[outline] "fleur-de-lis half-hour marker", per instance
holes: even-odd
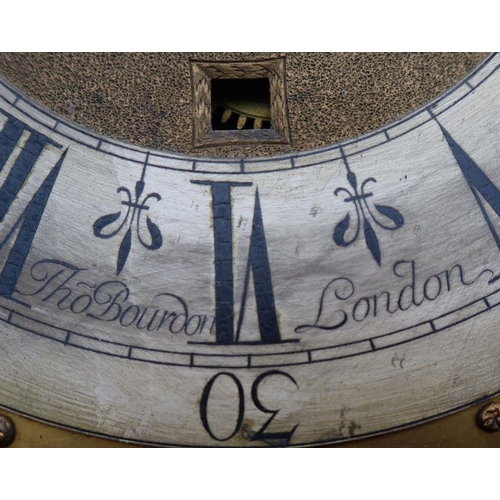
[[[103,230],[119,219],[122,214],[121,211],[103,216],[96,220],[93,225],[93,229],[94,235],[100,238],[111,238],[119,233],[125,225],[129,222],[129,226],[122,240],[118,251],[117,262],[117,275],[121,272],[126,262],[130,252],[132,240],[132,228],[135,222],[136,226],[136,230],[139,242],[146,248],[150,250],[156,250],[160,248],[163,242],[161,233],[157,225],[147,216],[145,220],[147,229],[151,242],[149,243],[145,240],[141,234],[141,225],[144,219],[142,215],[144,211],[148,211],[150,207],[146,204],[148,200],[153,199],[160,201],[162,197],[157,193],[151,193],[147,195],[140,201],[145,185],[142,179],[135,184],[135,198],[132,202],[132,195],[129,189],[125,187],[119,187],[116,193],[126,193],[127,200],[120,202],[127,208],[125,216],[118,228],[109,233],[104,233]]]
[[[374,230],[369,220],[369,216],[377,226],[384,229],[394,231],[398,229],[404,225],[404,219],[401,213],[393,207],[381,205],[374,203],[373,206],[378,213],[374,212],[366,200],[374,195],[370,192],[366,193],[365,189],[368,184],[378,182],[372,177],[364,180],[358,192],[358,187],[356,175],[349,170],[347,174],[347,179],[352,188],[353,192],[345,188],[338,188],[333,192],[337,197],[342,191],[348,195],[344,200],[345,203],[351,202],[354,204],[356,212],[356,229],[353,236],[349,239],[346,239],[346,234],[351,223],[351,220],[349,212],[336,226],[333,234],[333,240],[337,245],[345,247],[350,245],[356,241],[359,236],[362,225],[364,237],[367,246],[376,262],[381,266],[381,253],[378,239]],[[391,221],[389,224],[380,219],[380,215]]]

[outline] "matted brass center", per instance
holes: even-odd
[[[183,130],[196,154],[144,148],[97,134],[42,108],[4,79],[0,81],[0,352],[2,379],[0,407],[52,424],[98,436],[141,444],[200,446],[297,446],[338,443],[390,432],[432,420],[494,397],[500,390],[498,326],[500,317],[500,178],[498,171],[500,56],[492,53],[460,82],[423,107],[364,136],[315,149],[295,150],[272,156],[244,155],[245,148],[294,148],[294,73],[286,54],[259,59],[189,59],[189,127]],[[269,98],[250,96],[254,80],[269,81]],[[269,103],[269,129],[255,120],[266,115],[255,103]],[[481,415],[485,427],[497,426],[496,409]],[[219,130],[212,111],[223,106],[219,124],[230,123],[229,130]],[[220,147],[240,155],[213,158]],[[98,105],[107,102],[102,88],[94,91]]]

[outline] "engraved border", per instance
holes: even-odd
[[[290,168],[299,168],[328,163],[332,150],[336,153],[347,145],[363,146],[348,149],[346,156],[355,155],[378,146],[416,129],[452,107],[473,92],[500,68],[500,53],[491,55],[462,81],[438,99],[404,119],[356,140],[321,150],[310,151],[282,158],[290,160]],[[498,304],[490,305],[487,298],[500,291],[500,289],[482,298],[455,310],[428,321],[402,329],[359,341],[313,349],[261,354],[222,354],[227,357],[246,358],[246,363],[237,361],[237,368],[254,368],[266,366],[289,366],[345,358],[408,342],[450,327],[458,323],[449,323],[442,327],[436,327],[434,321],[480,302],[485,304],[480,311],[467,316],[464,321],[493,308]],[[42,117],[44,112],[49,117],[54,115],[38,107],[13,89],[5,91],[5,85],[0,78],[0,101],[5,101],[5,110],[0,110],[3,115],[12,116],[8,111],[20,113],[29,118],[27,127],[52,131],[52,135],[61,136],[112,156],[154,167],[150,162],[150,154],[147,148],[131,148],[121,143],[114,143],[87,132],[81,127],[60,121],[50,122]],[[123,353],[122,357],[139,361],[186,366],[196,366],[196,357],[220,359],[220,354],[197,353],[158,350],[111,342],[116,348],[109,346],[105,349],[87,349],[108,355]],[[181,156],[171,157],[155,153],[155,157],[186,161],[196,172],[204,173],[205,164],[231,167],[230,174],[245,173],[245,160],[226,160]],[[75,345],[70,340],[72,335],[82,337],[95,346],[104,346],[103,341],[80,333],[66,331],[65,344],[80,348],[86,348],[84,340]],[[291,362],[274,364],[271,360],[274,356],[289,356]],[[262,163],[276,161],[276,157],[247,159],[247,163],[257,162]],[[321,160],[297,167],[298,159],[305,159],[311,156]],[[17,312],[3,307],[9,318],[0,320],[9,323]],[[402,126],[406,129],[402,133],[392,136],[387,132]],[[399,334],[397,342],[380,341],[376,339],[387,338],[395,334]],[[166,357],[181,355],[181,363],[165,361]],[[135,350],[152,354],[141,359],[134,357]],[[225,367],[216,363],[203,362],[201,366],[215,368]],[[30,328],[24,329],[38,335],[47,336]],[[211,174],[228,173],[223,168]],[[430,327],[422,334],[422,327],[426,323]],[[186,168],[157,167],[186,171]],[[416,123],[414,127],[405,127],[404,124]],[[41,323],[33,318],[26,317],[26,320]],[[58,327],[46,324],[50,328],[61,331]],[[252,358],[259,359],[259,363],[252,363]],[[278,171],[286,170],[282,163]],[[155,362],[153,353],[157,353],[158,360]],[[379,140],[383,133],[386,140]],[[125,355],[124,347],[129,348]],[[33,115],[27,113],[31,108]],[[264,170],[268,173],[276,170]],[[466,86],[470,91],[464,92]],[[270,364],[265,363],[267,357]]]
[[[482,403],[500,394],[500,390],[481,397],[468,403],[463,404],[446,411],[425,417],[403,424],[375,431],[353,436],[336,438],[306,442],[296,443],[288,446],[294,448],[318,445],[337,444],[359,440],[368,437],[373,437],[409,428],[421,424],[430,422]],[[173,447],[200,448],[214,448],[213,444],[189,444],[159,441],[154,441],[128,438],[111,434],[102,433],[74,426],[64,424],[34,415],[0,404],[0,408],[25,417],[61,428],[101,438],[113,439],[123,443],[138,444],[160,447],[169,446]],[[238,445],[230,448],[247,448],[246,446]]]
[[[51,132],[76,143],[110,156],[141,164],[136,157],[137,153],[150,153],[151,160],[146,163],[148,167],[184,172],[195,171],[200,174],[222,175],[247,173],[253,175],[277,172],[285,170],[312,167],[327,164],[340,156],[340,148],[360,143],[362,147],[349,152],[346,157],[355,156],[375,148],[409,133],[433,119],[429,111],[433,109],[443,100],[453,96],[446,108],[433,115],[437,116],[447,111],[456,104],[466,98],[495,73],[500,67],[500,53],[494,53],[489,56],[461,81],[433,101],[402,119],[362,136],[329,146],[312,150],[284,155],[252,158],[229,159],[186,155],[143,148],[103,136],[72,122],[68,121],[33,101],[12,85],[0,77],[0,102],[4,114],[15,111],[21,114],[46,133]],[[386,138],[375,145],[369,143],[369,139],[382,133]],[[203,169],[214,163],[222,167],[217,171]],[[461,89],[456,95],[456,91],[465,83],[470,90],[465,95]],[[246,165],[257,164],[262,166],[247,172]],[[57,120],[52,128],[44,123],[49,119]],[[266,166],[278,161],[280,165],[277,169]],[[117,152],[105,151],[108,145],[116,148]],[[236,170],[235,164],[240,165]]]
[[[430,319],[404,328],[356,341],[317,348],[270,353],[256,353],[226,354],[218,352],[208,353],[183,352],[149,348],[102,339],[59,327],[39,320],[4,305],[0,305],[0,321],[30,333],[73,347],[114,357],[130,360],[163,365],[216,369],[231,367],[231,369],[255,369],[303,365],[342,359],[382,350],[413,341],[448,329],[490,311],[500,305],[500,288],[462,306]],[[37,331],[36,324],[44,327],[44,332]],[[496,294],[495,301],[490,299]],[[392,335],[393,341],[387,341]],[[405,336],[404,332],[411,334]]]

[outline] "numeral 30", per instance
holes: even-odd
[[[203,390],[200,406],[200,416],[204,428],[213,439],[221,442],[230,440],[240,431],[243,424],[245,409],[245,398],[243,386],[240,381],[234,374],[227,372],[220,372],[210,379]],[[231,433],[225,436],[216,435],[211,428],[208,419],[208,404],[212,389],[217,380],[222,377],[228,377],[234,384],[238,400],[238,405],[236,423],[234,428]],[[265,432],[280,410],[268,408],[260,401],[259,394],[259,386],[265,379],[278,376],[288,378],[298,389],[298,384],[290,374],[277,370],[271,370],[258,376],[252,385],[251,390],[251,399],[256,408],[262,412],[271,415],[261,428],[248,439],[251,441],[262,441],[283,446],[288,445],[298,425],[295,425],[291,430],[279,432]]]

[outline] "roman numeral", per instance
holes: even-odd
[[[489,216],[486,211],[482,200],[479,196],[479,193],[500,218],[500,191],[472,159],[455,141],[439,122],[438,123],[450,149],[468,184],[497,245],[500,251],[500,238]]]
[[[0,296],[13,300],[12,296],[14,292],[21,272],[27,257],[51,192],[65,157],[66,150],[46,177],[10,230],[0,243],[0,250],[12,240],[12,246],[5,260],[0,263]],[[19,121],[9,117],[0,132],[0,173],[4,169],[19,145],[23,133],[27,132],[29,135],[22,149],[15,159],[0,188],[0,223],[4,222],[21,189],[25,186],[34,167],[45,148],[49,145],[61,147],[42,134],[30,130]]]
[[[241,343],[240,336],[248,295],[251,273],[253,277],[254,288],[260,337],[260,342],[265,344],[282,342],[277,318],[269,259],[259,194],[256,189],[255,196],[253,219],[241,306],[236,331],[234,323],[234,299],[233,244],[231,189],[252,186],[250,182],[232,182],[190,181],[195,184],[207,185],[211,187],[214,236],[215,270],[215,296],[216,308],[215,315],[216,337],[216,344],[223,345],[230,345]]]

